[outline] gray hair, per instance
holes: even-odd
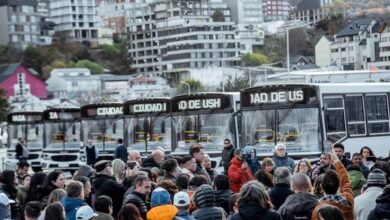
[[[156,155],[159,155],[164,156],[165,154],[162,150],[156,149],[157,150],[153,150],[151,154],[152,157]]]
[[[242,155],[243,154],[243,150],[239,148],[235,150],[234,153],[235,156]]]
[[[298,174],[294,174],[291,179],[292,187],[295,192],[310,192],[312,189],[312,187],[310,179],[306,174],[300,173],[296,173]]]
[[[255,202],[263,208],[266,209],[270,209],[273,207],[268,193],[266,189],[262,183],[252,180],[254,181],[250,181],[243,185],[239,193],[238,200],[238,205],[250,202]]]
[[[291,179],[291,173],[289,169],[290,168],[284,167],[278,167],[275,171],[273,176],[275,184],[286,184],[290,185]]]
[[[275,146],[275,150],[282,148],[286,149],[286,145],[285,145],[281,143],[280,143],[276,145]]]

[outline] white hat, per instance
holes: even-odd
[[[78,207],[76,214],[76,220],[88,220],[92,218],[93,217],[97,216],[99,215],[94,213],[92,208],[88,206],[83,206],[79,208]]]
[[[15,203],[15,202],[14,200],[10,200],[5,193],[0,193],[0,204],[7,205],[12,204],[10,203]]]
[[[188,193],[182,191],[177,193],[174,196],[174,205],[179,207],[188,206],[190,203],[190,199]]]

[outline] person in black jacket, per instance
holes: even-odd
[[[230,184],[228,176],[220,174],[220,175],[215,176],[214,181],[214,191],[216,202],[216,206],[221,207],[225,210],[226,213],[230,213],[229,204],[229,200],[230,196],[234,193],[230,190]]]
[[[333,146],[333,147],[337,155],[344,166],[346,168],[353,163],[352,162],[352,161],[346,158],[344,154],[344,149],[345,149],[343,144],[339,143],[338,143]]]
[[[151,188],[152,188],[150,179],[147,176],[143,175],[139,175],[135,180],[133,185],[134,186],[129,189],[130,191],[127,195],[123,201],[122,207],[129,203],[131,203],[135,205],[138,209],[142,217],[142,218],[146,220],[148,208],[147,207],[146,200],[147,196],[151,193]]]
[[[272,209],[272,204],[269,196],[267,191],[264,186],[260,183],[256,181],[250,181],[244,184],[239,193],[238,201],[239,207],[239,212],[232,216],[231,220],[282,220],[280,214]]]
[[[87,139],[87,144],[84,148],[84,154],[86,158],[86,165],[93,166],[96,162],[99,156],[99,152],[98,148],[94,145],[93,146],[92,141],[90,138],[88,141]]]
[[[204,184],[199,187],[196,190],[193,196],[195,204],[197,208],[192,214],[193,217],[198,220],[210,220],[223,219],[227,217],[227,215],[225,211],[220,207],[216,207],[215,202],[215,197],[214,192],[211,186],[206,184]]]
[[[113,217],[116,217],[120,209],[122,204],[123,196],[126,190],[122,185],[117,182],[113,176],[111,164],[111,161],[107,160],[103,160],[96,163],[94,167],[97,173],[93,181],[93,187],[95,191],[96,198],[102,195],[108,196],[112,199],[113,203]]]
[[[374,209],[374,210],[371,211],[368,217],[368,220],[382,220],[389,219],[390,215],[390,185],[388,185],[383,189],[383,193],[376,199],[376,205]]]
[[[295,193],[288,196],[286,200],[283,204],[278,211],[281,215],[284,220],[292,220],[299,219],[304,220],[304,219],[308,220],[311,219],[312,213],[314,209],[318,203],[318,199],[310,193],[312,187],[310,178],[305,174],[299,173],[293,175],[291,182],[291,187]]]
[[[120,137],[117,141],[117,146],[116,146],[114,155],[115,159],[120,159],[125,163],[127,163],[128,157],[128,153],[127,149],[123,144],[123,139],[121,138]]]
[[[274,205],[275,210],[278,210],[279,208],[285,201],[288,196],[295,193],[290,189],[291,174],[289,168],[285,167],[280,167],[275,170],[273,178],[274,178],[275,186],[270,192],[269,194],[273,205]]]
[[[16,158],[17,159],[20,161],[26,161],[28,158],[28,151],[25,145],[25,141],[24,138],[20,137],[19,139],[18,137],[18,142],[15,146]]]
[[[221,161],[224,168],[224,172],[227,176],[227,174],[231,159],[234,157],[234,150],[235,150],[233,145],[232,145],[230,140],[226,138],[224,141],[224,147],[222,151],[222,161]]]
[[[160,168],[160,166],[164,160],[165,156],[165,153],[162,151],[158,149],[154,150],[153,150],[150,157],[146,158],[142,163],[142,167],[147,168],[151,168],[155,167]]]

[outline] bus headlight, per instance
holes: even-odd
[[[85,156],[81,156],[80,159],[81,162],[86,162],[86,157]]]

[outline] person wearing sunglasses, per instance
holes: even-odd
[[[227,139],[227,137],[224,141],[224,147],[222,151],[222,161],[221,161],[224,168],[224,172],[226,176],[227,175],[229,166],[231,161],[234,156],[234,147],[231,143],[230,139]]]

